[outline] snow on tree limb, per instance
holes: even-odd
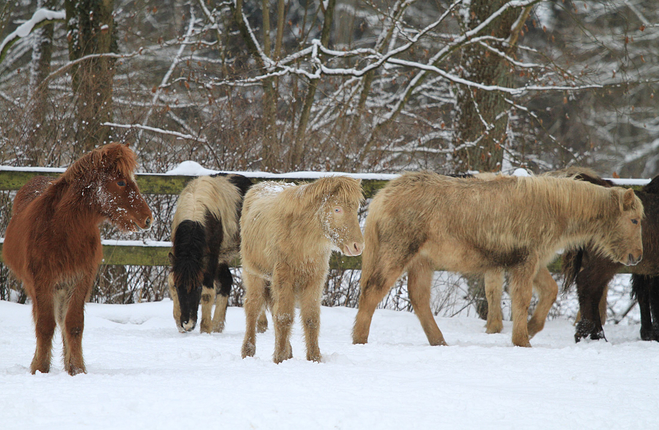
[[[160,128],[147,126],[138,124],[121,124],[109,122],[105,122],[100,125],[104,126],[129,129],[134,129],[150,131],[156,133],[174,136],[183,139],[198,141],[205,143],[209,143],[203,137],[191,135],[169,130],[165,130]]]
[[[12,45],[21,38],[28,36],[35,28],[44,25],[50,21],[64,21],[66,17],[65,11],[52,11],[45,9],[38,9],[29,20],[22,24],[6,37],[0,44],[0,62],[2,62],[7,52]]]

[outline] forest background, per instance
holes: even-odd
[[[659,159],[659,118],[655,93],[659,79],[659,9],[653,0],[574,1],[566,0],[261,0],[0,0],[0,165],[65,167],[83,153],[108,141],[130,142],[138,154],[142,172],[164,172],[189,159],[215,170],[284,172],[299,170],[396,173],[406,169],[429,169],[443,174],[476,171],[509,171],[520,166],[537,173],[574,165],[591,167],[601,175],[646,178],[657,175]],[[160,300],[166,296],[166,267],[103,266],[91,297],[94,302],[117,303]],[[324,305],[356,306],[359,275],[350,271],[332,271],[324,296]],[[168,241],[176,197],[151,195],[147,198],[159,221],[147,238]],[[3,265],[0,269],[0,298],[24,301],[26,297]],[[409,310],[402,281],[383,306]],[[5,231],[11,209],[12,192],[3,192],[1,198],[0,230]],[[242,304],[239,271],[231,304]],[[106,225],[103,237],[124,237]],[[450,293],[469,297],[471,291]]]

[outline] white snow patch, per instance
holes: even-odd
[[[654,428],[656,419],[659,343],[639,341],[639,325],[605,325],[608,342],[573,342],[573,322],[563,319],[548,321],[545,329],[532,339],[533,349],[513,347],[511,341],[512,322],[505,321],[503,334],[485,335],[483,320],[468,317],[436,318],[450,347],[430,347],[413,313],[384,310],[375,311],[368,345],[351,345],[351,332],[356,310],[342,307],[322,308],[320,339],[322,363],[306,362],[301,325],[296,321],[291,339],[294,358],[276,366],[272,361],[274,338],[272,328],[257,337],[256,358],[240,359],[245,322],[242,308],[229,308],[224,334],[178,333],[172,317],[172,301],[167,301],[129,305],[87,304],[83,345],[88,374],[71,377],[62,370],[60,335],[56,335],[51,374],[28,374],[35,343],[30,306],[0,301],[0,413],[3,430],[79,428],[108,429],[157,429],[202,428],[214,423],[230,429],[287,429],[291,428],[340,429],[528,428],[549,429]]]

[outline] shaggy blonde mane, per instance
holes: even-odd
[[[350,202],[359,203],[364,200],[361,184],[361,180],[356,179],[345,176],[333,176],[321,178],[312,183],[299,186],[296,192],[300,196],[304,203],[315,203],[320,199],[326,199],[329,195],[341,202]]]

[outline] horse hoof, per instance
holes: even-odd
[[[486,326],[486,333],[489,334],[496,334],[501,333],[503,328],[503,324],[501,323],[497,323],[499,324],[490,324]]]
[[[641,328],[640,332],[640,336],[643,341],[650,341],[655,340],[653,331]]]
[[[241,355],[243,359],[247,357],[253,357],[255,354],[255,345],[252,343],[247,343],[243,344],[241,352]]]

